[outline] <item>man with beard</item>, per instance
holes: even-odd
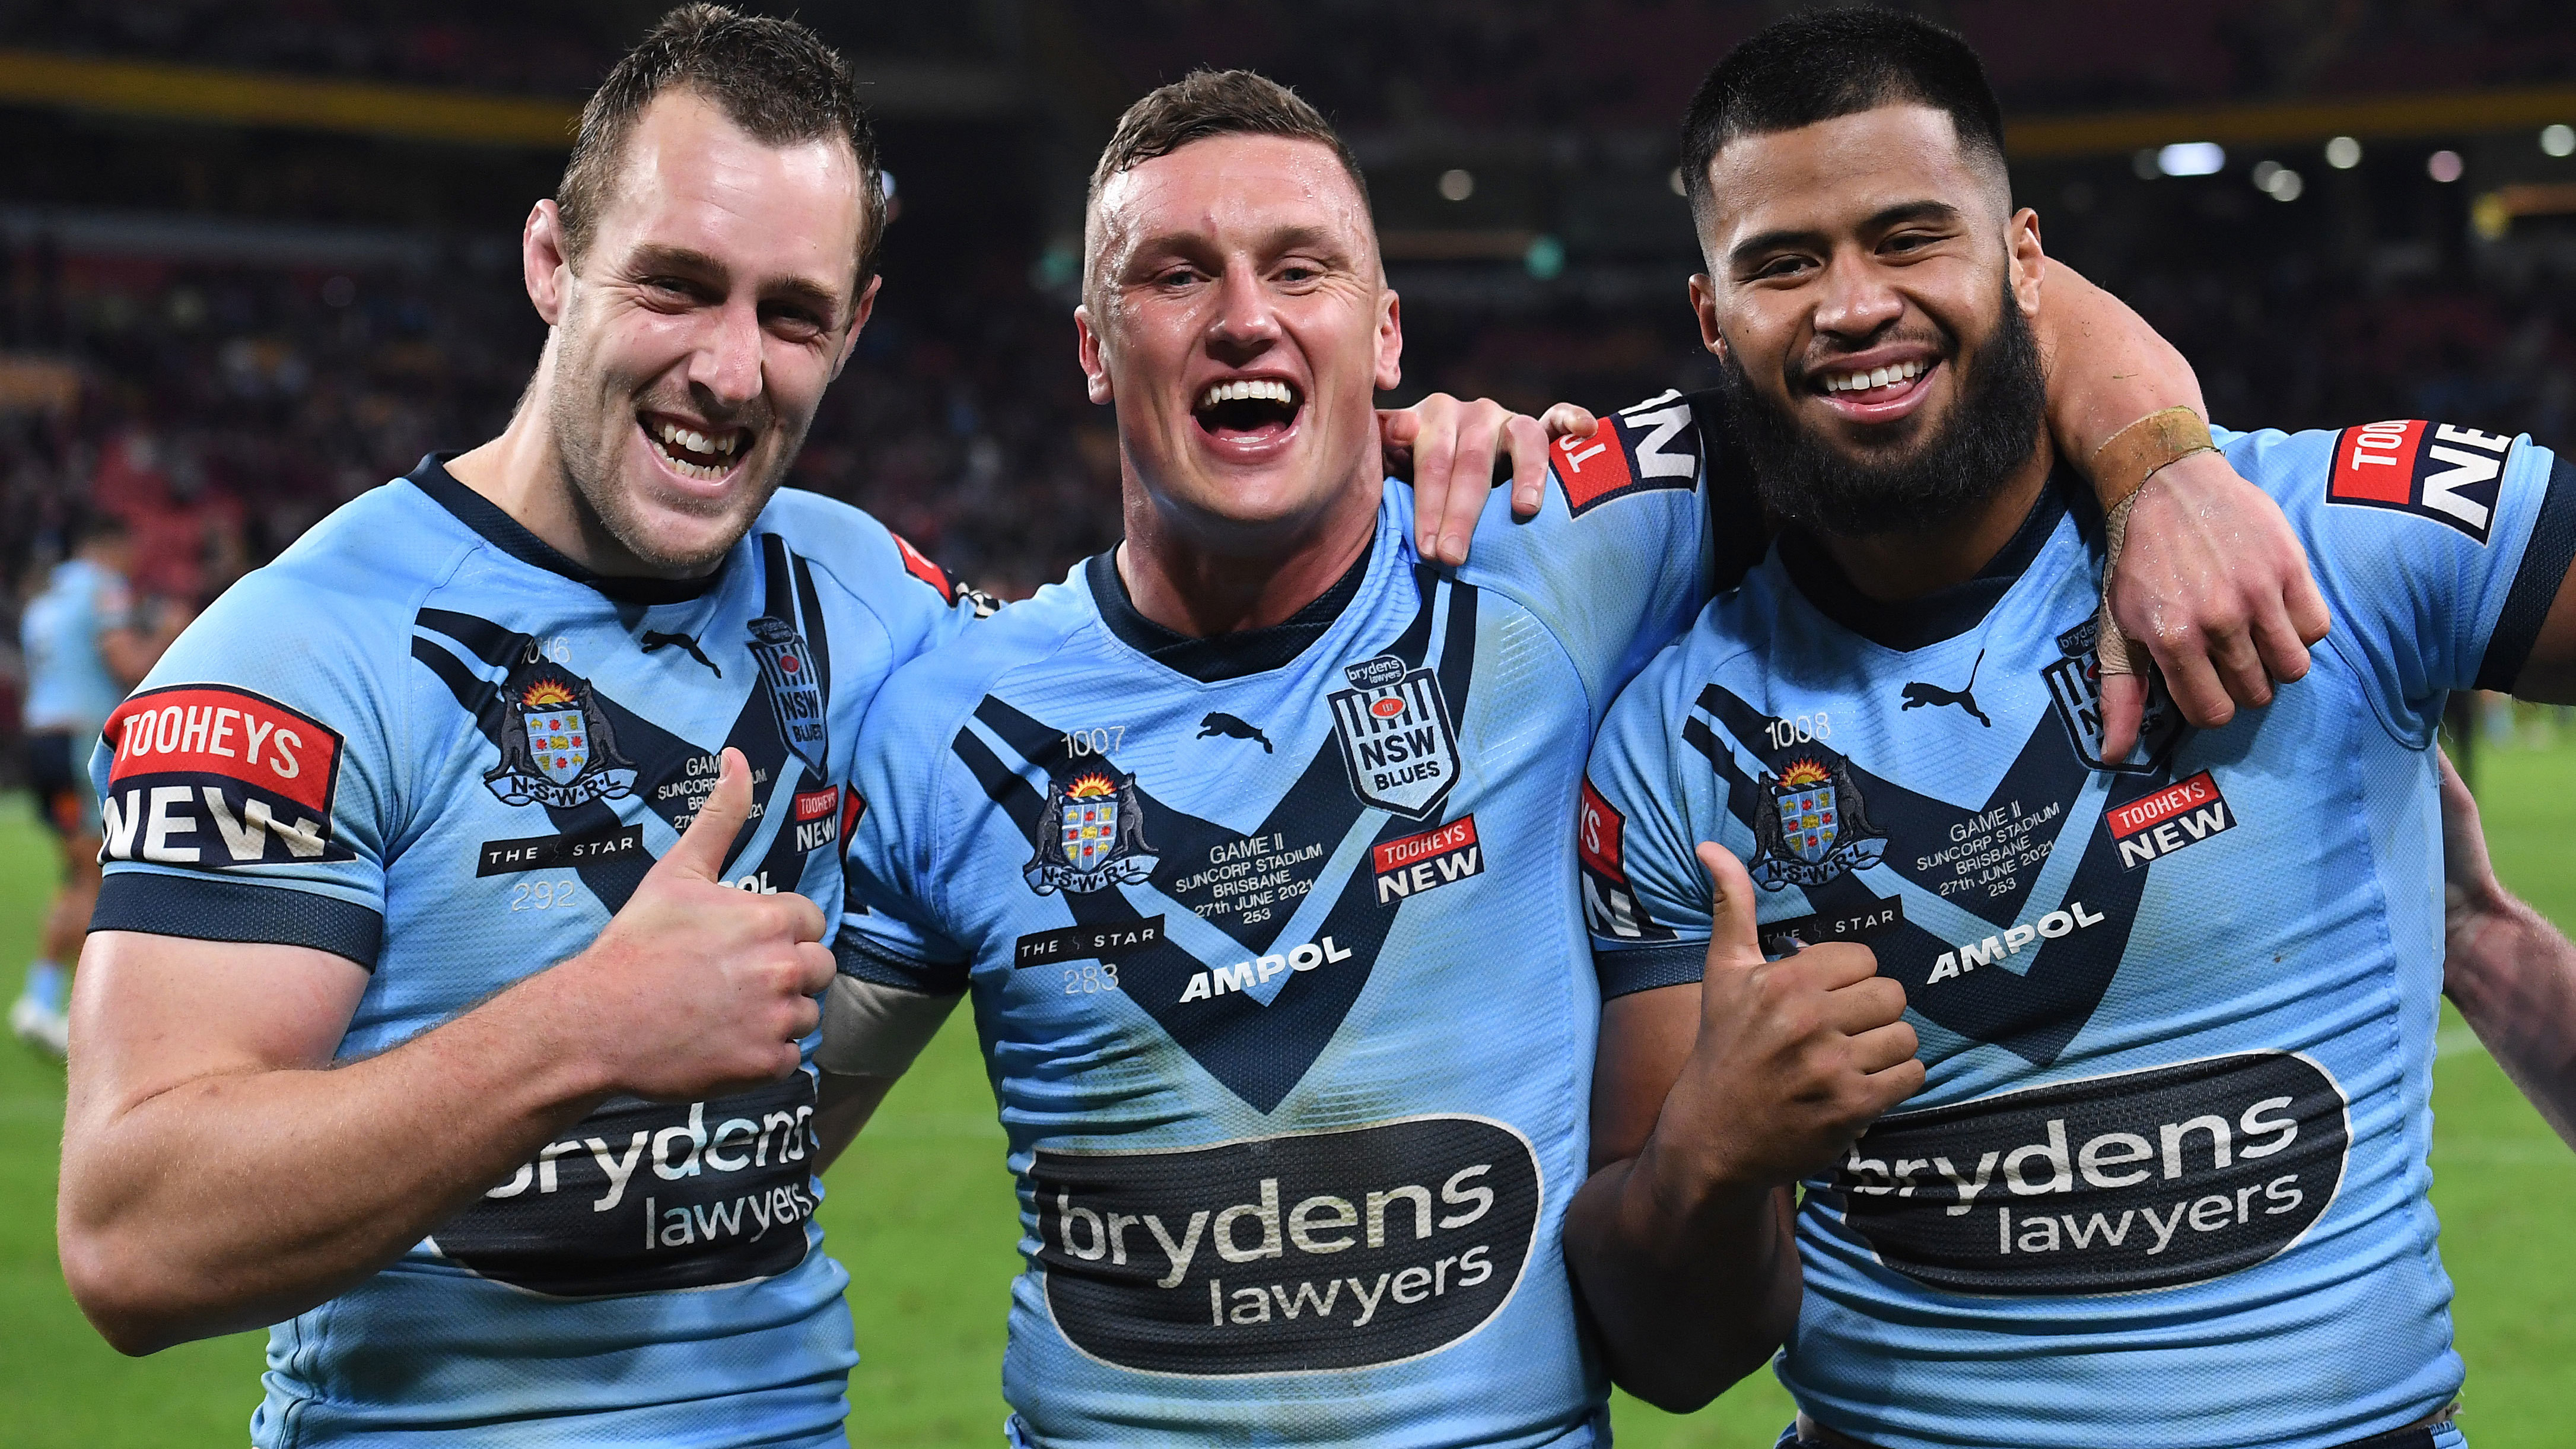
[[[866,515],[779,483],[870,308],[884,215],[873,141],[847,65],[801,26],[695,5],[671,13],[590,100],[559,197],[535,206],[522,240],[527,291],[552,331],[529,388],[504,434],[357,499],[221,599],[107,722],[93,774],[105,805],[107,873],[76,987],[58,1231],[67,1283],[104,1335],[129,1353],[274,1322],[260,1445],[447,1436],[553,1444],[840,1443],[852,1349],[843,1269],[815,1249],[817,1079],[806,1060],[833,958],[821,942],[840,904],[846,772],[860,716],[893,666],[953,637],[987,606]],[[1457,451],[1439,425],[1419,445]]]
[[[866,800],[849,844],[851,895],[818,1061],[830,1073],[890,1079],[970,989],[1018,1175],[1031,1269],[1017,1281],[1004,1380],[1015,1444],[1590,1444],[1606,1433],[1606,1386],[1585,1349],[1556,1227],[1583,1169],[1582,1112],[1596,1013],[1566,850],[1589,735],[1621,683],[1699,610],[1726,551],[1760,539],[1749,507],[1711,519],[1710,494],[1740,485],[1685,399],[1650,399],[1559,448],[1543,509],[1516,525],[1497,496],[1457,568],[1415,552],[1414,496],[1385,480],[1365,425],[1373,392],[1399,382],[1402,336],[1356,164],[1312,107],[1258,75],[1195,73],[1132,106],[1094,170],[1078,340],[1093,400],[1115,406],[1125,478],[1125,543],[891,681],[869,718],[852,785]],[[2066,387],[2102,389],[2105,348],[2074,349]],[[2108,339],[2125,313],[2086,313]]]
[[[2413,421],[2310,434],[2220,434],[2226,458],[2279,499],[2311,552],[2338,626],[2307,682],[2215,731],[2152,715],[2135,750],[2107,750],[2091,703],[2102,523],[2043,431],[2028,317],[2045,262],[2033,213],[2011,210],[1997,107],[1975,55],[1947,31],[1888,11],[1836,10],[1777,23],[1711,72],[1685,124],[1685,166],[1709,271],[1694,284],[1706,343],[1722,357],[1765,502],[1791,525],[1742,589],[1717,603],[1617,701],[1592,753],[1579,840],[1605,1007],[1593,1106],[1593,1173],[1568,1216],[1567,1253],[1621,1384],[1676,1410],[1700,1404],[1772,1353],[1803,1414],[1783,1444],[2084,1447],[2456,1445],[2448,1406],[2461,1381],[2426,1188],[2431,1055],[2443,961],[2442,848],[2434,730],[2447,692],[2476,685],[2560,700],[2576,693],[2576,612],[2560,595],[2576,546],[2576,474],[2530,440]]]

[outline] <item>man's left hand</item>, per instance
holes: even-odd
[[[2107,585],[2114,619],[2152,655],[2185,719],[2201,729],[2224,726],[2238,706],[2261,707],[2271,701],[2274,683],[2301,679],[2309,668],[2308,647],[2325,638],[2330,620],[2299,540],[2272,497],[2240,476],[2221,453],[2205,452],[2176,461],[2151,476],[2130,507],[2121,557]],[[2136,742],[2146,704],[2144,676],[2103,672],[2105,759],[2122,759]]]

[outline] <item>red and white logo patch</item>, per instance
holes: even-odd
[[[1472,813],[1435,829],[1375,845],[1372,857],[1376,874],[1378,902],[1385,904],[1483,873],[1481,849]]]
[[[311,859],[351,859],[351,852],[334,841],[332,806],[344,740],[340,732],[299,711],[254,692],[214,684],[182,684],[143,691],[117,707],[101,733],[113,752],[108,789],[102,801],[106,841],[101,858],[218,867]]]
[[[2392,420],[2345,429],[2336,441],[2328,502],[2399,510],[2443,524],[2484,545],[2488,542],[2511,437],[2421,420]]]
[[[2132,869],[2235,827],[2236,819],[2209,772],[2205,771],[2145,796],[2104,810],[2105,825],[2118,847],[2123,867]]]
[[[1603,419],[1592,437],[1564,437],[1551,445],[1551,464],[1566,495],[1570,515],[1578,517],[1605,502],[1642,491],[1694,488],[1699,472],[1699,441],[1689,408],[1677,392],[1669,391]]]
[[[923,554],[900,535],[890,533],[907,571],[938,591],[946,602],[955,602],[955,587],[946,570]]]
[[[1623,883],[1625,879],[1621,858],[1624,817],[1598,794],[1587,778],[1581,785],[1578,842],[1578,853],[1582,863],[1613,881]]]

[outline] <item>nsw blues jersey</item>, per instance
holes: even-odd
[[[1711,546],[1690,406],[1666,397],[1564,450],[1540,517],[1519,525],[1494,495],[1462,569],[1426,567],[1413,552],[1410,490],[1388,485],[1368,554],[1316,603],[1284,625],[1202,640],[1172,635],[1137,614],[1108,554],[891,680],[868,722],[855,778],[866,804],[850,838],[851,902],[839,948],[844,972],[915,992],[972,992],[1020,1191],[1027,1270],[1016,1283],[1004,1382],[1020,1444],[1588,1444],[1604,1433],[1602,1374],[1581,1345],[1557,1225],[1585,1171],[1588,1072],[1598,1015],[1567,852],[1585,747],[1607,701],[1704,598]]]
[[[712,577],[682,583],[593,577],[543,544],[431,459],[412,475],[356,499],[217,601],[111,718],[92,771],[105,802],[107,872],[94,927],[322,948],[372,972],[338,1055],[350,1059],[391,1048],[590,943],[712,790],[723,745],[741,747],[754,770],[755,815],[727,863],[727,880],[747,890],[802,892],[837,917],[851,744],[868,703],[895,664],[950,636],[975,608],[943,574],[861,513],[805,492],[780,491]],[[735,1098],[668,1106],[614,1098],[381,1273],[272,1331],[266,1394],[252,1431],[261,1446],[393,1442],[440,1430],[486,1444],[838,1443],[853,1352],[841,1268],[815,1249],[811,1070]],[[368,1171],[363,1161],[312,1163],[314,1173]]]
[[[28,603],[21,620],[21,640],[26,662],[27,688],[22,715],[27,731],[68,731],[85,736],[98,728],[126,692],[109,669],[98,640],[104,631],[125,626],[129,599],[124,581],[109,568],[76,557],[54,567],[45,590]]]
[[[2447,691],[2511,686],[2576,550],[2576,475],[2529,440],[2404,421],[2333,432],[2220,434],[2232,465],[2276,497],[2308,548],[2334,624],[2309,676],[2220,730],[2191,734],[2161,697],[2131,758],[2102,761],[2094,637],[2099,516],[2053,490],[1983,576],[1919,601],[1874,605],[1795,534],[1645,671],[1613,708],[1591,762],[1579,849],[1599,972],[1607,995],[1699,980],[1710,893],[1693,844],[1717,840],[1748,863],[1766,951],[1856,938],[1905,989],[1929,1083],[1806,1190],[1798,1221],[1805,1305],[1778,1372],[1807,1411],[1841,1431],[1896,1449],[2003,1444],[2091,1449],[2338,1445],[2419,1419],[2461,1387],[2427,1187],[2430,1071],[2442,967],[2442,864],[2433,737]]]

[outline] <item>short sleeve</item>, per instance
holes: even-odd
[[[91,927],[215,941],[297,945],[328,951],[372,970],[383,939],[386,852],[397,831],[396,738],[404,715],[400,698],[386,688],[366,640],[366,611],[319,604],[305,590],[266,570],[243,580],[184,632],[136,692],[110,715],[90,766],[104,817],[103,883]]]
[[[1699,840],[1713,838],[1742,854],[1750,849],[1749,833],[1733,827],[1715,796],[1713,771],[1685,766],[1683,730],[1707,728],[1689,716],[1687,643],[1666,649],[1616,701],[1594,743],[1581,792],[1576,846],[1585,915],[1603,999],[1700,980],[1710,931],[1711,887],[1694,853]]]
[[[2425,420],[2396,420],[2327,432],[2221,435],[2231,463],[2278,498],[2303,538],[2333,618],[2328,645],[2344,653],[2369,683],[2373,706],[2393,735],[2417,747],[2429,742],[2446,694],[2461,688],[2512,689],[2576,553],[2576,469],[2529,439]]]
[[[966,989],[972,954],[939,930],[940,852],[950,833],[940,825],[942,767],[949,758],[947,743],[924,732],[920,710],[902,708],[906,693],[901,679],[891,681],[863,728],[852,783],[859,809],[846,843],[844,912],[833,950],[841,973],[880,984],[946,996]]]
[[[1708,597],[1717,563],[1708,456],[1732,456],[1703,433],[1713,411],[1676,392],[1668,392],[1605,417],[1590,438],[1562,438],[1549,447],[1550,473],[1539,514],[1525,523],[1510,518],[1507,490],[1497,490],[1478,526],[1461,578],[1512,596],[1548,625],[1583,678],[1596,722],[1620,688],[1666,643],[1679,636]],[[1738,520],[1759,519],[1749,505],[1726,510],[1731,541],[1740,544]]]

